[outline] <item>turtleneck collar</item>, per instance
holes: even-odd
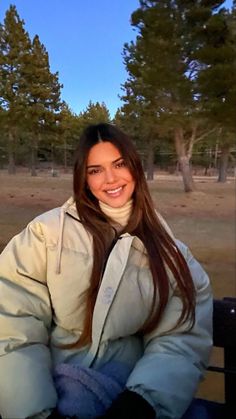
[[[99,202],[100,209],[101,209],[103,213],[111,219],[115,224],[119,224],[120,226],[125,227],[127,224],[132,211],[133,201],[131,198],[126,204],[121,207],[117,208],[112,207],[100,201]]]

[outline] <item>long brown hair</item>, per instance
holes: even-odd
[[[109,141],[119,150],[136,183],[133,199],[133,210],[127,225],[123,231],[127,232],[140,238],[147,251],[154,289],[152,305],[149,316],[142,327],[141,332],[150,332],[156,327],[162,316],[168,301],[170,283],[167,269],[171,272],[175,279],[179,297],[182,301],[182,314],[176,321],[176,326],[188,320],[190,325],[194,323],[195,300],[195,290],[191,275],[185,260],[174,241],[167,232],[158,218],[148,187],[140,158],[131,139],[117,127],[111,124],[102,123],[88,126],[82,134],[75,155],[75,159],[73,179],[74,197],[78,213],[81,221],[91,234],[93,238],[93,266],[90,285],[86,297],[86,312],[83,332],[79,340],[75,345],[82,346],[91,342],[93,312],[104,266],[110,247],[113,231],[106,216],[102,213],[97,200],[88,189],[86,181],[86,167],[89,151],[94,145],[102,141]],[[157,305],[157,296],[159,297]]]

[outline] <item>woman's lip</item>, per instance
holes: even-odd
[[[114,195],[122,191],[123,187],[124,186],[120,186],[120,187],[112,189],[109,189],[105,191],[107,194],[111,195],[115,194]]]

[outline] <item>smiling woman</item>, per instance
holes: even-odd
[[[74,195],[60,208],[55,208],[37,217],[18,235],[11,240],[0,256],[0,289],[1,301],[0,334],[0,413],[3,419],[31,417],[35,419],[67,417],[121,419],[177,419],[181,418],[194,395],[207,364],[212,341],[211,334],[212,300],[208,276],[183,243],[177,240],[154,207],[139,156],[130,137],[111,123],[88,126],[82,134],[76,151],[73,178]]]
[[[113,144],[107,141],[105,141],[97,144],[92,147],[88,155],[87,164],[87,184],[92,194],[100,201],[112,207],[121,207],[127,203],[131,199],[135,186],[135,182],[131,173],[119,151]]]

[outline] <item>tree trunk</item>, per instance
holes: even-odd
[[[68,171],[67,155],[67,144],[65,140],[64,145],[64,173],[67,173]]]
[[[191,156],[186,152],[186,148],[184,139],[183,130],[182,128],[176,128],[175,133],[175,143],[176,151],[178,158],[179,166],[181,173],[183,181],[184,189],[185,192],[191,192],[195,190],[196,189],[194,181],[192,175],[192,171],[190,163],[190,160]]]
[[[219,163],[219,167],[218,182],[223,183],[225,183],[227,180],[227,172],[229,157],[230,151],[230,147],[228,146],[224,146],[221,151],[220,159]]]
[[[16,174],[16,169],[15,164],[14,153],[9,151],[8,158],[8,174],[12,175]]]
[[[187,192],[191,192],[195,190],[196,189],[195,186],[192,175],[192,171],[190,163],[190,159],[186,156],[183,156],[179,157],[179,163],[183,181],[184,187],[184,191]]]
[[[13,132],[9,132],[8,141],[8,174],[12,175],[16,173],[15,161],[14,148],[14,137],[12,133]]]
[[[37,176],[37,172],[36,168],[37,164],[38,148],[38,144],[40,143],[40,132],[38,132],[37,135],[33,133],[32,135],[33,135],[31,146],[31,176]]]
[[[153,145],[151,141],[150,141],[148,145],[147,163],[147,180],[153,180],[154,178],[154,154]]]
[[[37,176],[36,165],[36,148],[33,144],[31,150],[31,176]]]

